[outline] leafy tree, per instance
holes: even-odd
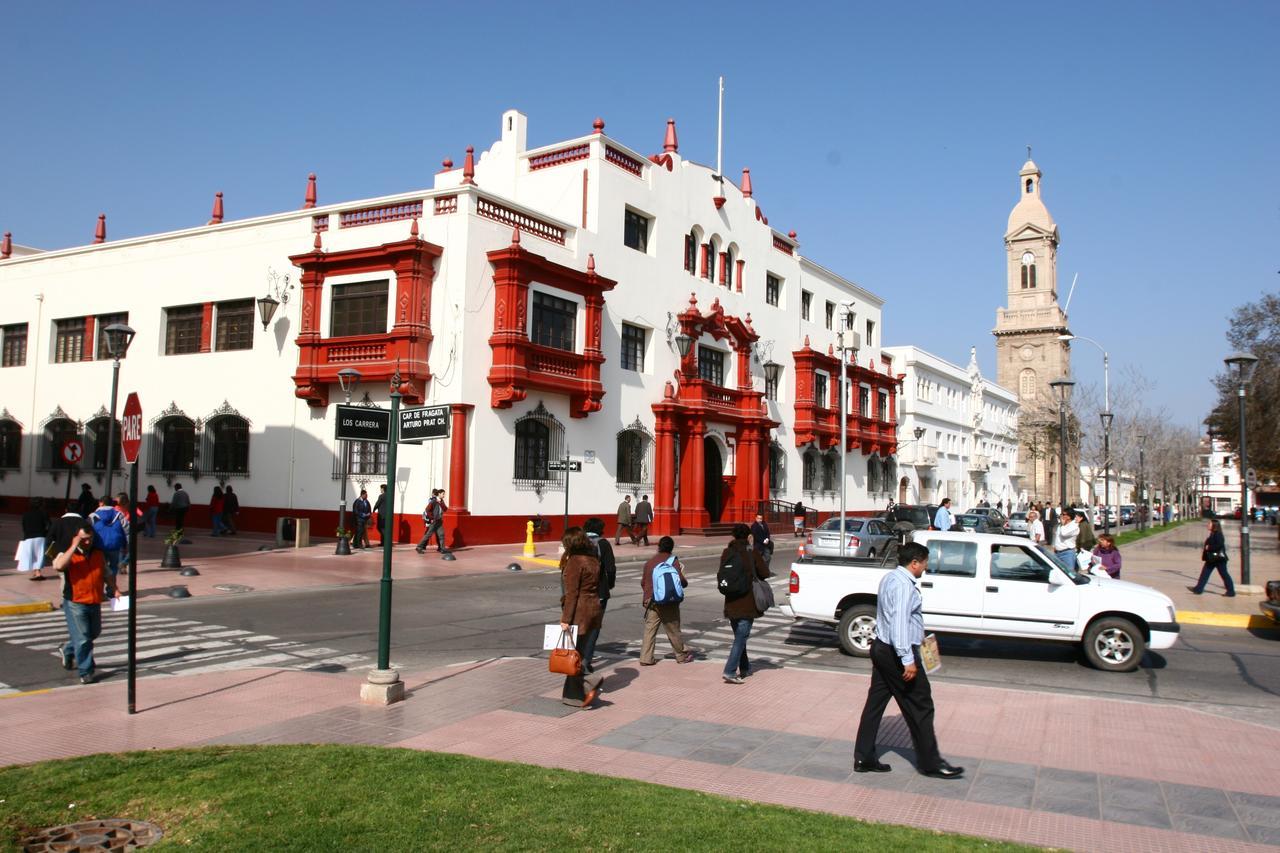
[[[1252,352],[1258,359],[1246,396],[1246,418],[1248,462],[1263,477],[1280,476],[1280,293],[1263,295],[1259,300],[1238,307],[1231,316],[1226,338],[1232,349]],[[1213,379],[1219,393],[1217,404],[1206,421],[1212,431],[1238,453],[1239,431],[1238,386],[1232,370],[1225,370]]]

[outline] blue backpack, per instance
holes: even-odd
[[[117,551],[125,545],[125,534],[117,512],[109,507],[104,507],[93,514],[93,524],[97,548],[108,551]],[[103,509],[107,509],[107,513],[103,513]]]
[[[684,591],[679,573],[674,564],[674,555],[654,567],[652,576],[653,590],[653,603],[658,605],[671,604],[678,604],[684,599]]]

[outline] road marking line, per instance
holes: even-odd
[[[1195,611],[1177,611],[1176,618],[1178,623],[1223,627],[1258,628],[1277,627],[1277,623],[1267,617],[1260,615],[1223,613]]]

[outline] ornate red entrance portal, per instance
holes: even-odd
[[[752,346],[759,337],[751,327],[749,313],[745,319],[725,315],[717,297],[706,315],[698,311],[696,296],[691,294],[687,310],[677,316],[683,344],[688,344],[673,381],[666,382],[662,402],[654,404],[656,445],[655,500],[655,533],[676,534],[680,528],[705,527],[712,521],[707,508],[707,488],[722,490],[723,521],[748,520],[769,491],[767,456],[770,430],[780,425],[768,417],[763,393],[752,389],[750,362]],[[697,344],[704,334],[717,341],[728,339],[736,357],[736,388],[727,388],[700,377],[697,359]],[[735,430],[726,437],[734,442],[734,476],[722,476],[719,482],[708,483],[705,476],[704,443],[710,421],[728,424]],[[680,507],[676,507],[676,451],[679,447]]]

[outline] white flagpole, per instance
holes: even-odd
[[[722,166],[723,126],[723,97],[724,93],[723,76],[720,75],[718,89],[718,111],[717,134],[717,145],[716,176],[717,180],[722,180],[723,173]]]

